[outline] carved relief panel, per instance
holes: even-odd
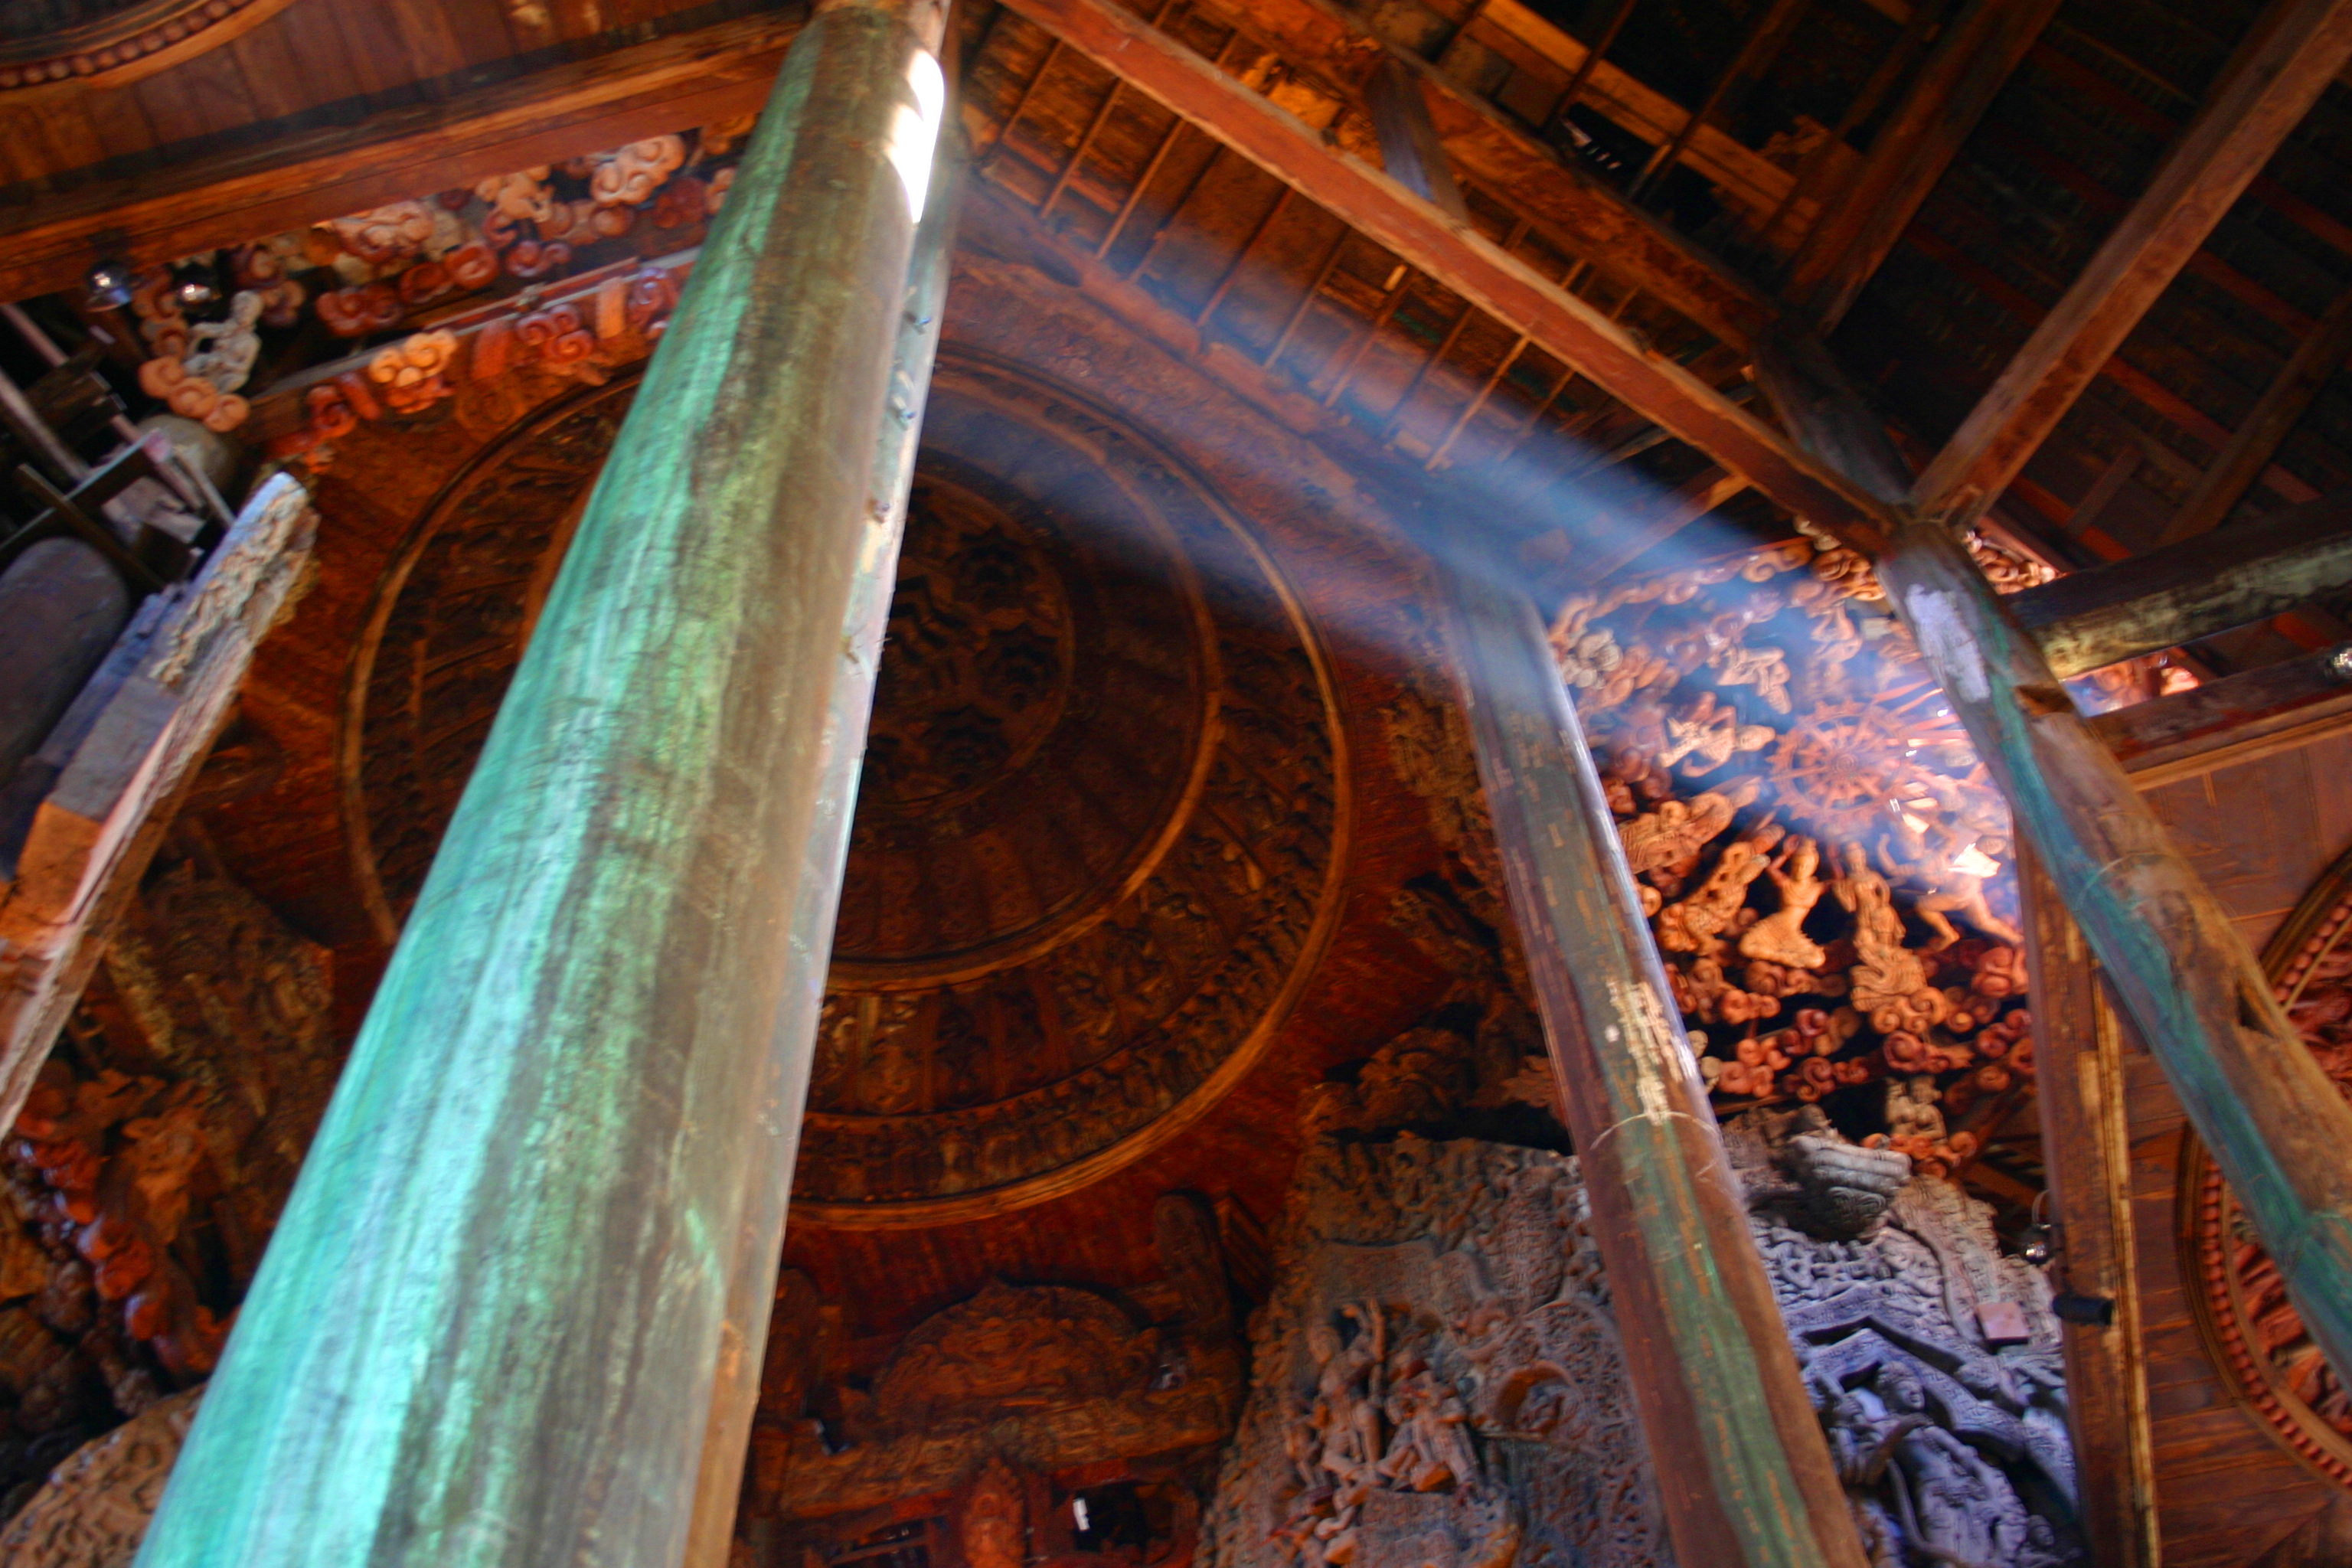
[[[1194,1122],[1255,1062],[1285,1015],[1336,919],[1347,823],[1344,741],[1326,658],[1277,570],[1210,489],[1126,424],[1023,372],[950,354],[937,377],[881,668],[795,1187],[795,1213],[835,1226],[926,1225],[1044,1200],[1126,1163]],[[412,902],[516,665],[576,513],[633,389],[621,380],[544,409],[472,462],[433,505],[381,587],[342,728],[346,820],[360,878],[387,934]]]

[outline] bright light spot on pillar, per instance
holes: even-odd
[[[902,104],[895,111],[885,154],[899,174],[908,202],[911,221],[919,221],[924,208],[946,100],[946,89],[940,61],[929,51],[918,51],[910,61],[906,79],[916,101],[912,108]]]
[[[1086,1501],[1082,1496],[1072,1499],[1072,1511],[1076,1531],[1083,1533],[1090,1530],[1089,1515]]]

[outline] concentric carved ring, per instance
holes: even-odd
[[[293,0],[59,0],[42,25],[0,33],[0,91],[28,89],[69,80],[121,82],[141,76],[226,42],[286,7]],[[52,18],[61,11],[68,18],[60,25]]]
[[[1348,813],[1343,733],[1323,652],[1272,562],[1207,486],[1137,430],[1065,389],[1003,364],[950,355],[936,376],[881,669],[793,1190],[797,1220],[861,1227],[930,1225],[1036,1203],[1098,1179],[1197,1121],[1262,1055],[1312,969],[1337,915]],[[433,502],[383,580],[350,683],[342,732],[346,825],[362,888],[388,936],[412,904],[517,663],[578,510],[635,389],[619,381],[544,408],[468,463]]]
[[[2307,1331],[2286,1294],[2283,1276],[2254,1237],[2238,1202],[2194,1131],[2185,1131],[2179,1186],[2185,1275],[2195,1283],[2190,1294],[2210,1352],[2245,1405],[2300,1458],[2338,1485],[2352,1487],[2352,1398]],[[2346,854],[2315,883],[2268,945],[2263,963],[2279,997],[2338,1091],[2352,1097],[2352,853]]]

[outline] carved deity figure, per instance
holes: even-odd
[[[1815,840],[1799,836],[1789,840],[1763,869],[1780,897],[1780,907],[1757,922],[1740,939],[1738,951],[1745,957],[1808,971],[1820,968],[1827,961],[1823,948],[1804,935],[1801,927],[1827,889],[1817,875],[1821,856]]]
[[[1002,1457],[992,1457],[979,1475],[961,1515],[959,1536],[969,1568],[1024,1568],[1027,1559],[1025,1497],[1020,1478]]]
[[[1469,1416],[1459,1397],[1423,1364],[1419,1364],[1398,1380],[1386,1403],[1386,1411],[1395,1433],[1379,1467],[1380,1474],[1413,1491],[1431,1491],[1445,1486],[1470,1487],[1482,1477],[1477,1458],[1465,1429]]]
[[[1713,871],[1694,894],[1665,910],[1658,922],[1658,941],[1666,950],[1717,956],[1725,950],[1721,933],[1732,927],[1745,903],[1749,885],[1768,869],[1768,855],[1782,837],[1782,830],[1767,823],[1727,846]]]

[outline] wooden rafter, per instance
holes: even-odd
[[[1825,329],[1840,320],[1892,248],[2000,89],[2014,72],[2057,9],[2056,0],[1971,0],[1938,43],[1925,70],[1833,207],[1823,213],[1794,259],[1786,294]]]
[[[2197,119],[2170,151],[2147,190],[1917,481],[1913,499],[1924,515],[1951,521],[1971,520],[1997,499],[2334,78],[2352,57],[2352,0],[2276,0],[2228,67]]]
[[[1325,0],[1254,0],[1228,5],[1232,20],[1278,49],[1286,59],[1346,91],[1361,90],[1378,64],[1387,60],[1422,79],[1433,130],[1457,175],[1507,194],[1512,205],[1611,274],[1625,279],[1725,340],[1742,343],[1771,324],[1777,307],[1760,291],[1660,221],[1637,208],[1614,188],[1571,165],[1423,58],[1387,46],[1357,19]]]
[[[1601,388],[1792,510],[1866,543],[1884,535],[1885,511],[1880,503],[1678,364],[1645,351],[1616,322],[1381,174],[1324,145],[1307,126],[1244,85],[1108,0],[1011,0],[1013,8],[1401,258],[1577,369]]]
[[[2158,542],[2169,545],[2215,529],[2261,478],[2276,451],[2352,350],[2352,290],[2347,290],[2332,304],[2315,328],[2303,337],[2288,361],[2200,479],[2195,490],[2166,527]]]
[[[540,70],[449,100],[408,106],[138,175],[101,181],[38,203],[0,225],[0,300],[77,287],[92,263],[110,258],[145,266],[529,166],[760,110],[803,17],[798,8],[716,25]]]

